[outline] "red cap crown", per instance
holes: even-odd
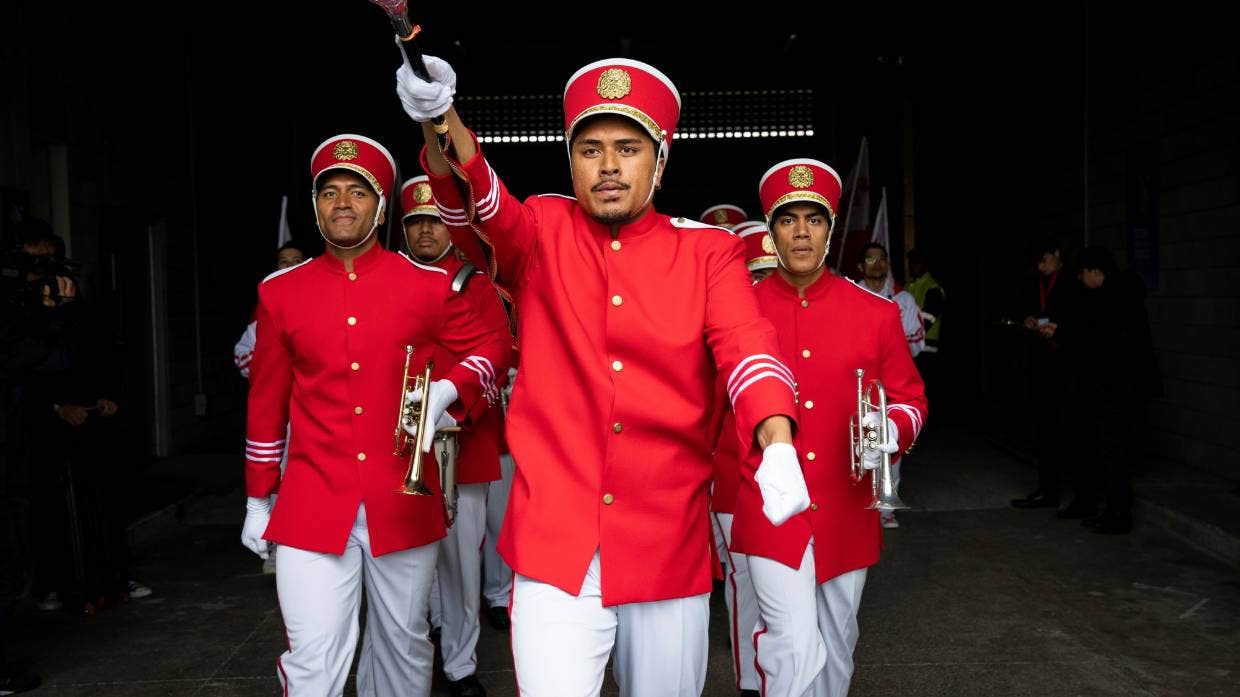
[[[699,218],[701,222],[733,230],[739,225],[747,220],[747,215],[744,210],[736,206],[728,204],[720,204],[706,209]]]
[[[773,241],[769,234],[767,226],[760,222],[752,221],[737,226],[733,231],[743,241],[746,266],[750,272],[761,269],[776,268],[778,262]]]
[[[439,213],[435,205],[428,175],[421,175],[405,181],[401,189],[401,202],[402,220],[418,215],[427,215],[439,218]]]
[[[316,183],[321,174],[329,170],[337,169],[350,171],[362,176],[380,196],[386,196],[393,189],[396,176],[396,164],[388,150],[372,139],[353,134],[341,134],[328,139],[316,148],[311,159],[311,180]]]
[[[760,178],[759,195],[768,225],[775,210],[781,206],[795,202],[806,202],[820,204],[827,210],[833,229],[841,192],[842,185],[839,175],[828,165],[818,160],[802,158],[787,160],[772,167]]]
[[[659,70],[642,62],[614,57],[592,63],[578,70],[568,81],[564,93],[565,139],[570,142],[574,131],[581,119],[598,114],[615,114],[631,118],[657,142],[661,149],[666,148],[672,136],[679,117],[681,102],[679,93],[673,83]]]

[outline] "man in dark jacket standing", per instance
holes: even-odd
[[[1081,250],[1077,266],[1081,289],[1077,304],[1055,333],[1078,380],[1081,413],[1093,416],[1077,424],[1080,435],[1073,485],[1075,496],[1073,503],[1059,513],[1059,518],[1082,519],[1083,524],[1103,534],[1124,534],[1131,530],[1132,487],[1131,476],[1133,464],[1140,456],[1148,400],[1160,392],[1159,376],[1145,304],[1146,290],[1141,278],[1130,272],[1120,272],[1108,248],[1094,246]],[[1106,503],[1100,515],[1098,503]]]

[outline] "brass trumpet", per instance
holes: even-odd
[[[434,360],[428,360],[422,374],[410,376],[410,369],[413,347],[407,344],[401,388],[398,417],[394,435],[394,454],[402,457],[409,455],[409,464],[401,486],[395,491],[402,494],[424,496],[433,495],[424,481],[425,464],[420,435],[428,428],[428,412],[422,406],[427,402]],[[450,526],[454,520],[456,511],[456,460],[458,427],[449,427],[436,432],[432,446],[435,458],[440,468],[440,479],[447,521]],[[421,389],[423,393],[422,403],[410,404],[407,397],[407,391]],[[407,431],[407,427],[416,430],[412,435]]]
[[[423,455],[420,437],[427,425],[427,411],[420,405],[409,405],[407,394],[410,389],[423,388],[423,405],[426,401],[425,388],[429,385],[433,362],[428,360],[422,375],[415,375],[411,386],[410,364],[414,348],[407,344],[396,427],[394,434],[394,455],[401,456],[410,455],[409,465],[401,487],[397,489],[397,493],[422,496],[431,495],[423,480],[424,472]],[[416,434],[412,435],[405,428],[416,426]]]
[[[859,368],[855,372],[857,379],[857,414],[850,416],[850,442],[851,477],[855,483],[860,483],[868,472],[863,465],[863,455],[866,449],[875,449],[881,443],[886,443],[889,437],[887,426],[887,400],[885,390],[880,380],[871,380],[868,386],[863,384],[864,370]],[[894,485],[890,453],[882,452],[881,465],[871,476],[872,500],[865,508],[889,511],[909,508],[900,499]],[[878,428],[867,427],[863,423],[866,413],[876,411],[880,416]],[[877,404],[871,397],[877,392]]]

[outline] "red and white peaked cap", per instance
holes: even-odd
[[[748,217],[744,210],[737,206],[728,204],[720,204],[708,208],[700,215],[699,220],[704,223],[721,227],[734,231],[737,226],[746,221]]]
[[[420,175],[405,181],[402,186],[400,200],[401,205],[402,221],[417,215],[426,215],[439,218],[440,214],[434,203],[433,195],[428,176]]]
[[[768,225],[776,209],[789,203],[798,202],[816,203],[826,208],[833,232],[842,186],[838,173],[828,165],[818,160],[803,158],[784,160],[770,168],[762,177],[759,184],[759,196]]]
[[[767,225],[757,221],[748,221],[737,226],[732,230],[744,242],[744,256],[746,265],[749,271],[777,268],[778,262],[773,241],[768,232]]]
[[[657,69],[643,62],[621,58],[612,58],[594,62],[578,70],[567,82],[564,93],[565,141],[571,142],[574,131],[582,119],[599,114],[613,114],[626,117],[637,123],[657,143],[661,156],[666,154],[680,114],[681,102],[680,94],[669,78]]]
[[[311,159],[311,179],[317,184],[317,180],[324,172],[335,169],[351,171],[362,176],[372,187],[379,196],[384,197],[393,190],[397,171],[394,159],[388,150],[378,142],[364,136],[353,134],[341,134],[329,138],[317,147]]]

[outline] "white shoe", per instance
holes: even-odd
[[[151,588],[141,583],[134,580],[129,580],[127,586],[128,596],[133,599],[138,599],[150,596],[153,592]]]
[[[893,511],[882,511],[880,514],[880,520],[881,524],[884,529],[894,529],[900,527]]]
[[[40,610],[49,611],[54,611],[62,609],[63,604],[58,593],[53,591],[46,594],[43,599],[39,600],[36,604]]]

